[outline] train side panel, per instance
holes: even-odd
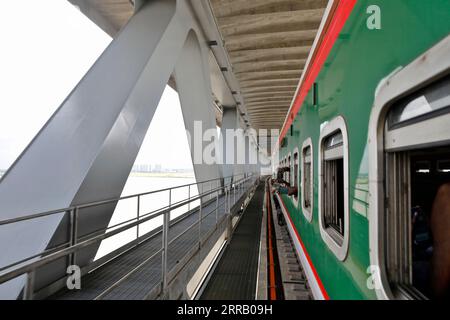
[[[297,149],[301,152],[304,141],[311,137],[313,145],[314,181],[313,195],[314,201],[312,222],[307,221],[300,206],[291,197],[283,196],[283,201],[311,259],[313,265],[330,299],[376,299],[375,292],[367,287],[367,282],[370,275],[367,271],[370,265],[369,250],[368,209],[369,211],[368,174],[370,163],[367,150],[368,126],[376,90],[381,81],[399,67],[407,65],[450,33],[450,0],[425,1],[421,0],[360,0],[356,4],[316,80],[318,92],[318,106],[313,105],[313,94],[311,90],[294,120],[292,134],[290,129],[286,135],[287,143],[280,151],[280,159],[286,157]],[[318,172],[319,164],[318,147],[321,127],[338,116],[342,116],[347,124],[349,148],[349,180],[350,236],[348,254],[344,261],[339,261],[322,239],[319,227],[318,196],[319,184]],[[381,29],[370,30],[367,26],[367,20],[371,16],[367,11],[368,7],[374,5],[380,7]],[[302,173],[300,171],[298,184],[300,189]]]

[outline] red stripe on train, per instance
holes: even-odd
[[[358,0],[335,0],[338,1],[330,22],[325,31],[325,35],[321,41],[319,47],[315,53],[312,61],[302,84],[295,99],[287,120],[280,135],[280,142],[284,138],[296,115],[300,109],[308,93],[320,72],[339,35],[348,19],[357,1]]]

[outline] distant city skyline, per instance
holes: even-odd
[[[162,172],[193,172],[193,169],[191,168],[168,167],[166,167],[160,164],[145,164],[135,163],[137,164],[133,165],[132,172],[157,172],[155,173]]]

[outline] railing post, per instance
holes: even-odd
[[[233,182],[234,181],[230,181],[229,187],[228,189],[225,185],[225,204],[227,208],[226,212],[225,213],[226,225],[226,229],[227,233],[226,234],[227,240],[231,239],[232,222],[231,215],[231,189]]]
[[[140,209],[140,195],[138,195],[137,198],[137,217],[136,234],[136,245],[140,244],[139,243],[139,229]]]
[[[199,241],[199,248],[201,248],[201,230],[203,216],[202,218],[202,205],[201,196],[200,198],[199,215],[198,227]]]
[[[229,192],[227,187],[225,187],[225,203],[226,213],[229,213],[230,209],[229,211]]]
[[[212,194],[213,182],[212,180],[209,184],[209,200],[210,200],[215,196]]]
[[[165,213],[164,211],[163,222],[163,233],[162,240],[163,240],[162,247],[163,245],[162,252],[162,287],[163,297],[166,293],[168,284],[168,244],[169,228],[170,220],[171,196],[171,192],[172,190],[170,188],[169,193],[169,207]]]
[[[239,198],[242,194],[242,182],[241,180],[238,184],[238,196]]]
[[[190,211],[191,205],[191,200],[190,202],[191,198],[191,185],[189,185],[188,188],[188,212]]]
[[[231,187],[232,187],[230,183],[230,187],[228,191],[228,212],[231,213],[231,207],[232,209],[231,202]]]
[[[71,247],[77,244],[77,239],[78,219],[78,208],[75,208],[70,211],[70,247]],[[69,265],[76,265],[76,252],[74,252],[70,254],[69,259]]]
[[[25,289],[24,288],[23,300],[33,300],[34,290],[35,271],[32,271],[27,273],[27,277]]]
[[[218,184],[220,183],[217,183],[217,187],[216,190],[217,188],[216,197],[216,226],[217,228],[218,221],[218,217],[219,201],[219,189]]]

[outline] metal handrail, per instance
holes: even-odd
[[[0,222],[0,226],[35,219],[57,214],[63,214],[67,212],[72,211],[75,209],[84,209],[98,206],[120,201],[153,194],[160,193],[196,185],[201,185],[205,183],[222,180],[235,178],[235,176],[224,177],[218,178],[182,185],[156,190],[151,191],[143,193],[135,194],[117,198],[113,198],[99,201],[86,203],[87,204],[76,205],[64,208],[47,211],[40,213],[33,214],[29,215],[25,215],[20,217],[2,220]]]
[[[186,229],[169,241],[169,245],[173,243],[177,240],[183,236],[190,230],[196,226],[199,222],[197,220],[196,222],[192,224]],[[210,215],[215,212],[215,208],[213,211],[212,209],[209,213],[202,217],[202,220],[204,220]],[[221,206],[225,205],[225,201],[222,201],[222,202],[218,208],[223,207]]]
[[[38,268],[65,256],[71,256],[82,249],[86,247],[140,225],[162,215],[166,217],[173,210],[188,205],[192,202],[200,200],[200,217],[201,215],[201,200],[209,195],[216,194],[217,203],[216,208],[200,219],[194,224],[200,224],[207,217],[225,204],[231,200],[231,190],[241,185],[250,180],[254,176],[250,176],[213,189],[210,183],[211,191],[204,192],[194,197],[189,196],[189,198],[172,204],[169,195],[169,205],[155,210],[142,216],[138,215],[137,217],[89,234],[83,236],[81,242],[77,242],[76,228],[75,231],[75,241],[68,241],[52,249],[48,249],[42,252],[26,258],[4,267],[0,268],[0,284],[13,279],[24,274],[29,274],[27,285],[30,280],[30,275],[34,275],[34,271]],[[116,199],[91,203],[60,210],[47,211],[47,215],[59,213],[76,212],[81,208],[85,208],[132,198],[138,198],[144,195],[153,194],[160,192],[169,191],[180,188],[228,178],[218,178],[196,183],[189,184],[123,197]],[[220,191],[224,191],[226,199],[218,206],[218,199]],[[42,217],[44,213],[25,217],[19,221],[29,220],[38,217]],[[170,243],[164,245],[158,252],[162,252],[167,255],[167,245],[171,244],[176,239],[171,239]],[[162,227],[163,234],[168,232],[169,219],[167,225],[163,223]],[[2,225],[14,223],[10,221],[3,221]],[[121,227],[108,232],[111,228],[115,228],[120,225]],[[40,256],[41,256],[37,261],[30,261]],[[89,236],[101,232],[105,232],[94,236]],[[163,275],[167,274],[167,270],[163,270]],[[187,228],[189,231],[193,226]],[[185,230],[182,234],[186,234]]]
[[[125,231],[139,224],[142,224],[160,216],[168,212],[184,206],[191,202],[199,200],[204,197],[208,195],[224,189],[224,187],[220,187],[213,190],[198,195],[194,198],[189,199],[181,201],[172,205],[167,206],[157,209],[154,214],[148,213],[147,215],[152,214],[144,218],[141,216],[138,221],[134,222],[110,232],[101,234],[85,240],[86,241],[99,238],[102,236],[108,235],[104,239],[108,238],[117,234]],[[0,272],[4,270],[8,269],[33,258],[45,254],[45,251],[44,251],[35,255],[14,263],[0,268]],[[95,231],[94,234],[111,229],[116,227],[116,225],[101,230]],[[1,273],[0,274],[0,283],[4,282]],[[67,241],[59,246],[67,245],[69,243]],[[137,218],[134,218],[127,221],[132,221],[137,220]],[[239,184],[243,180],[247,181],[248,179],[239,180]],[[66,248],[62,251],[69,249],[70,248]],[[118,225],[124,224],[123,223],[119,223]],[[80,242],[80,244],[84,242]]]

